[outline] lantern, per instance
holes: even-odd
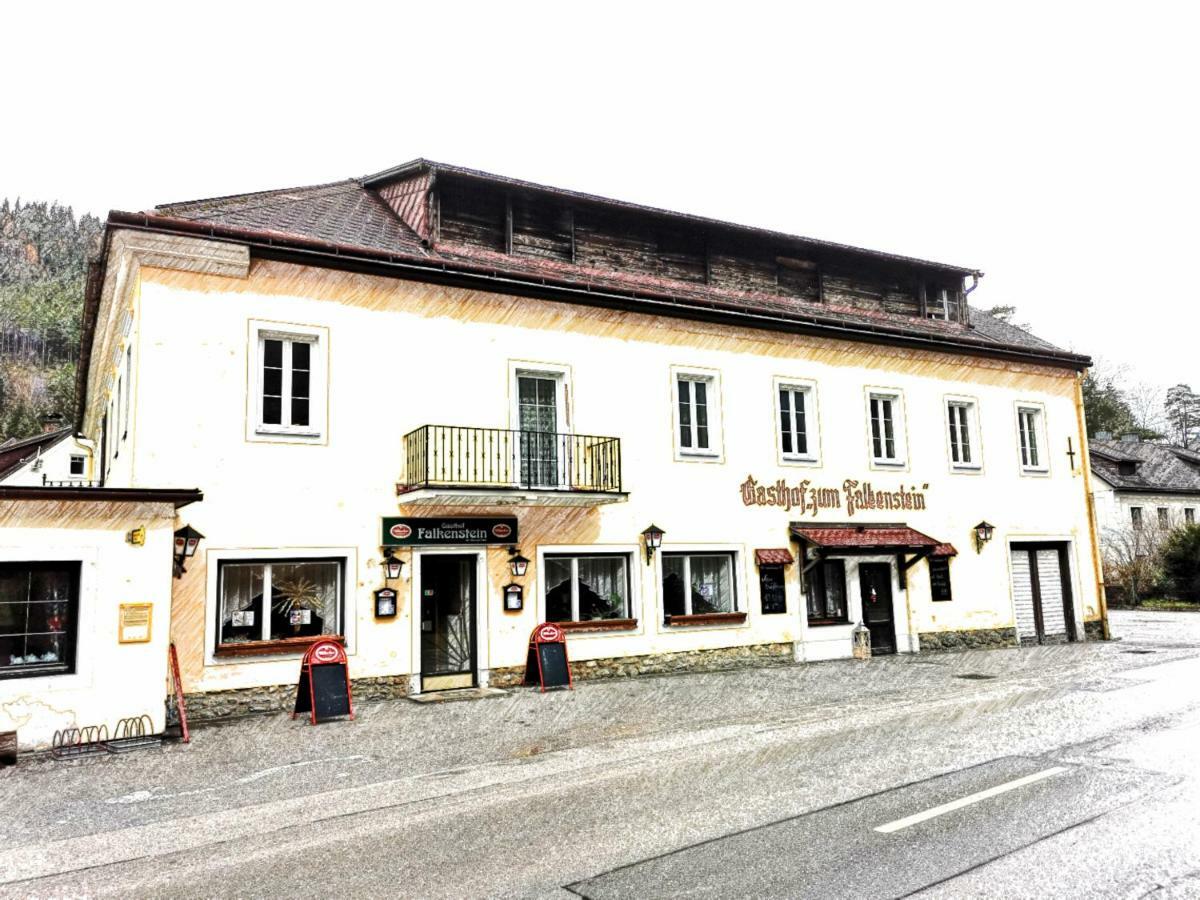
[[[179,579],[186,570],[184,566],[184,560],[194,557],[200,541],[205,536],[189,525],[174,532],[173,550],[175,567],[175,577]]]
[[[660,548],[664,534],[663,530],[652,524],[642,532],[645,543],[645,548],[647,564],[651,561],[655,551]]]
[[[530,560],[521,555],[516,547],[509,547],[510,556],[509,563],[511,574],[515,577],[521,577],[525,576]]]
[[[975,526],[975,538],[977,553],[981,552],[983,545],[992,539],[995,527],[985,520]]]
[[[400,577],[404,562],[396,557],[389,550],[381,563],[385,576],[385,580],[392,580]]]

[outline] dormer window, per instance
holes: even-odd
[[[1137,462],[1132,460],[1122,460],[1118,462],[1118,471],[1121,476],[1132,476],[1136,475],[1137,469]]]
[[[951,321],[958,321],[960,310],[960,295],[958,291],[953,289],[934,285],[927,285],[925,290],[926,294],[926,314],[927,318]]]

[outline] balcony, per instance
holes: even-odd
[[[424,425],[404,436],[404,472],[396,491],[403,505],[506,505],[591,506],[623,501],[627,495],[622,491],[620,439],[612,437],[459,426]]]

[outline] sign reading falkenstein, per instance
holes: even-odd
[[[516,517],[465,517],[452,519],[436,518],[383,517],[382,545],[389,546],[479,544],[514,543],[517,539],[518,523]]]
[[[790,487],[783,478],[772,485],[761,485],[751,476],[740,486],[744,506],[775,506],[801,514],[808,513],[815,517],[822,510],[844,510],[847,517],[866,510],[922,510],[926,508],[925,493],[930,486],[926,482],[918,489],[915,485],[888,491],[878,490],[870,483],[847,478],[840,489],[818,486],[806,479]]]

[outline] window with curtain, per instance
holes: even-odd
[[[819,562],[808,571],[805,582],[808,620],[808,625],[845,624],[848,620],[845,567],[844,560],[832,559]]]
[[[593,554],[589,555],[548,555],[544,557],[546,593],[546,620],[552,622],[574,622],[633,618],[630,599],[629,554]]]
[[[341,634],[343,559],[320,559],[316,560],[241,560],[221,562],[219,574],[219,645],[225,645]]]
[[[664,615],[696,615],[710,613],[730,613],[738,611],[734,585],[734,553],[665,553],[662,558]]]

